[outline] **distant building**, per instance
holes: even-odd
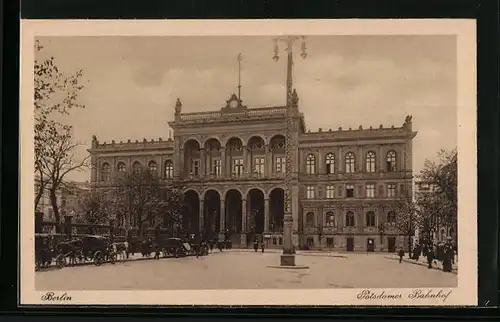
[[[124,172],[137,173],[145,168],[158,175],[165,186],[176,182],[185,187],[185,201],[190,210],[183,223],[186,230],[210,235],[227,230],[234,246],[246,247],[255,238],[267,237],[269,247],[281,247],[283,239],[285,152],[285,107],[246,108],[234,93],[221,109],[209,112],[183,113],[181,100],[176,100],[174,121],[168,123],[174,132],[173,139],[101,143],[94,135],[90,151],[92,163],[91,189],[108,189],[113,186],[114,178]],[[293,114],[293,129],[290,142],[292,149],[292,192],[293,242],[297,247],[344,249],[349,251],[360,250],[395,250],[404,238],[387,223],[395,220],[395,201],[412,193],[412,141],[417,133],[413,131],[411,117],[407,116],[402,126],[367,128],[307,131],[303,114],[298,110],[298,96],[294,91]],[[381,226],[387,227],[382,234]]]
[[[89,182],[67,182],[57,191],[56,196],[57,194],[58,207],[61,217],[61,221],[63,221],[65,215],[70,214],[77,210],[84,197],[90,192]],[[50,198],[48,189],[46,189],[40,200],[36,211],[44,213],[44,221],[51,222],[55,222],[55,218],[53,209]],[[39,185],[39,179],[35,177],[35,194],[38,189],[36,185]]]

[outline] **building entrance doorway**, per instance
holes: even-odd
[[[395,237],[388,237],[388,252],[393,253],[397,252],[396,251],[396,241]]]
[[[352,237],[347,237],[346,242],[346,250],[350,252],[354,251],[354,238]]]
[[[370,252],[374,252],[375,248],[375,240],[372,238],[368,238],[367,241],[367,251]]]

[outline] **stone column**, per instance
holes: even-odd
[[[178,156],[174,156],[174,174],[176,174],[178,176],[184,176],[185,167],[184,154],[184,150],[182,147],[179,151],[179,155]],[[175,162],[176,160],[179,160],[176,165]]]
[[[244,170],[244,174],[249,174],[250,172],[251,166],[251,162],[249,162],[248,157],[248,153],[247,146],[244,146],[242,147],[243,151],[243,156]]]
[[[97,157],[94,155],[92,155],[91,158],[91,182],[96,182],[97,180]]]
[[[199,231],[202,231],[204,227],[204,200],[200,200],[199,205]]]
[[[265,198],[264,201],[264,232],[269,232],[269,215],[270,211],[269,204],[269,198]]]
[[[247,222],[247,201],[246,199],[242,199],[242,213],[241,226],[242,224],[241,230],[242,234],[241,232],[240,239],[241,237],[240,243],[243,248],[247,248]]]
[[[241,229],[243,233],[246,233],[247,231],[247,201],[246,199],[242,199],[242,225]]]
[[[221,147],[221,164],[222,168],[221,170],[221,174],[223,177],[227,177],[227,169],[228,169],[226,157],[226,151],[225,147]]]
[[[200,148],[199,150],[200,158],[200,177],[204,177],[206,172],[206,157],[204,148]]]
[[[269,145],[266,145],[265,148],[265,176],[269,178],[269,177],[273,177],[272,173],[273,165],[273,159],[272,152]]]
[[[225,201],[226,200],[222,199],[220,201],[220,230],[221,232],[225,232]]]

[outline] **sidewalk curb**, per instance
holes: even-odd
[[[121,260],[117,260],[112,264],[112,263],[108,261],[102,262],[99,266],[110,264],[108,265],[114,265],[121,263],[132,262],[139,261],[154,260],[154,259],[155,258],[152,256],[148,257],[126,258]],[[86,262],[84,263],[79,263],[75,265],[69,266],[65,266],[60,269],[76,267],[89,266],[97,266],[92,262]],[[58,269],[55,263],[37,270],[36,271],[36,272],[40,272],[54,270],[58,270]],[[176,258],[172,256],[166,257],[160,256],[159,260],[164,259],[165,259]],[[188,257],[192,257],[190,256],[185,256]]]
[[[408,263],[417,265],[427,267],[428,265],[429,264],[421,262],[413,260],[412,260],[405,258],[404,257],[402,261]],[[453,268],[451,272],[452,273],[456,275],[458,275],[458,270],[457,268]],[[399,260],[399,258],[385,256],[386,259],[395,260]],[[438,267],[432,266],[432,269],[442,271],[442,268]]]

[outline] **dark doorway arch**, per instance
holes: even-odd
[[[249,211],[247,215],[249,221],[247,225],[249,232],[255,234],[260,234],[264,232],[264,194],[261,190],[257,189],[251,189],[248,193],[247,199],[248,205],[248,209]]]
[[[220,230],[220,215],[221,211],[220,207],[221,199],[219,192],[215,190],[209,190],[205,193],[204,204],[204,231],[207,237],[213,236],[217,234]]]
[[[241,233],[242,225],[242,197],[241,193],[237,190],[233,189],[234,190],[230,190],[226,193],[225,202],[225,216],[226,228],[230,234]]]
[[[197,191],[189,190],[184,193],[184,203],[182,215],[182,227],[184,232],[190,233],[194,233],[198,232],[199,228],[199,207],[200,201]]]
[[[281,188],[276,188],[271,191],[269,200],[270,212],[270,220],[269,227],[271,232],[283,232],[284,208],[284,190]]]

